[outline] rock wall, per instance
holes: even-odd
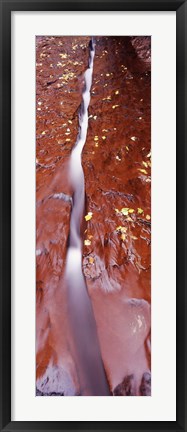
[[[125,382],[120,394],[150,394],[150,381],[146,375],[150,369],[151,235],[151,82],[150,67],[150,37],[96,37],[96,52],[94,62],[93,81],[89,111],[89,124],[87,138],[82,157],[82,162],[85,176],[86,202],[85,214],[92,216],[83,221],[82,229],[83,237],[83,270],[89,294],[93,305],[102,357],[110,388],[114,395],[119,395],[119,384]],[[37,37],[36,54],[36,93],[36,212],[37,216],[36,229],[37,242],[36,249],[37,279],[36,311],[37,335],[37,389],[42,394],[80,394],[78,375],[72,353],[72,339],[68,318],[67,293],[63,278],[68,240],[72,193],[68,180],[68,163],[72,147],[76,141],[78,130],[78,112],[82,97],[83,81],[83,74],[88,64],[89,37]],[[54,375],[54,382],[61,380],[60,386],[49,385]]]

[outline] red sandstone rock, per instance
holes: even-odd
[[[111,384],[112,389],[123,380],[123,376],[135,373],[140,384],[142,375],[151,365],[144,346],[144,342],[150,330],[150,254],[151,250],[150,225],[151,204],[150,195],[150,177],[151,173],[150,150],[150,76],[144,63],[138,58],[129,38],[97,38],[91,103],[89,111],[91,115],[86,145],[83,150],[83,164],[85,176],[87,207],[86,211],[94,213],[92,217],[87,223],[87,230],[85,234],[85,239],[91,239],[91,245],[84,246],[83,257],[83,267],[89,292],[93,303],[104,364]],[[93,261],[89,262],[91,256]]]
[[[38,387],[42,389],[46,379],[51,375],[51,365],[65,371],[64,375],[60,372],[60,377],[70,374],[76,388],[78,388],[77,374],[70,350],[71,342],[71,334],[69,330],[66,291],[63,277],[65,265],[71,208],[71,188],[68,182],[68,164],[71,150],[76,141],[78,129],[78,111],[82,98],[83,74],[88,64],[88,45],[90,38],[86,37],[44,37],[36,39],[36,156],[36,290],[36,333],[37,351],[36,368]],[[76,391],[71,388],[69,395]],[[63,382],[60,389],[63,393]],[[64,391],[67,395],[66,387]]]
[[[88,221],[83,221],[83,240],[89,240],[90,245],[84,245],[83,254],[83,270],[94,310],[103,361],[109,382],[112,390],[122,383],[125,377],[135,373],[136,381],[136,394],[141,394],[140,389],[143,374],[150,369],[150,313],[151,221],[150,178],[151,174],[150,149],[150,106],[151,102],[150,87],[150,39],[114,37],[97,37],[92,90],[89,111],[90,116],[87,140],[83,151],[82,160],[85,175],[86,197],[86,213],[92,212],[92,218]],[[37,251],[37,311],[37,377],[40,393],[45,389],[52,372],[61,377],[70,375],[64,382],[73,382],[68,394],[74,394],[80,391],[76,367],[72,355],[66,288],[63,281],[71,207],[71,188],[68,184],[68,163],[72,147],[76,141],[78,129],[78,120],[77,116],[82,97],[83,75],[88,63],[88,37],[51,37],[37,39],[37,47],[36,154],[36,191],[37,219],[36,223],[37,239],[36,247]],[[63,394],[63,384],[59,391]]]

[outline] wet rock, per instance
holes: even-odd
[[[145,372],[142,378],[140,389],[140,394],[143,396],[151,396],[151,376],[150,372],[146,372],[146,374]]]
[[[69,159],[72,148],[76,141],[78,132],[78,112],[82,99],[83,75],[88,63],[88,51],[89,37],[36,37],[36,44],[36,334],[37,354],[36,358],[37,388],[43,393],[67,394],[66,385],[62,384],[59,391],[57,382],[53,389],[51,384],[47,391],[44,383],[47,371],[51,362],[58,368],[62,358],[78,392],[79,386],[76,368],[71,353],[71,332],[69,328],[66,293],[66,286],[64,280],[64,274],[69,230],[70,216],[72,204],[72,191],[68,181]],[[62,372],[55,372],[55,377],[59,374],[62,379]]]
[[[135,394],[135,384],[134,375],[129,375],[125,377],[122,383],[117,386],[114,390],[113,394],[115,395],[113,396],[134,396]]]
[[[67,371],[62,367],[58,366],[51,366],[49,365],[46,370],[42,378],[38,379],[37,382],[36,396],[72,396],[76,394],[76,392],[74,384],[71,377]]]
[[[134,37],[97,37],[94,64],[93,81],[89,111],[89,126],[86,143],[82,155],[82,162],[85,176],[86,196],[86,214],[92,211],[92,219],[83,222],[83,270],[88,290],[93,306],[103,362],[111,390],[118,387],[119,383],[124,383],[116,392],[133,392],[133,386],[130,378],[124,382],[124,377],[132,376],[136,371],[136,382],[139,389],[144,371],[150,369],[150,351],[148,344],[150,332],[151,228],[151,146],[150,122],[151,88],[150,65],[148,41]],[[68,181],[68,166],[70,154],[77,137],[78,127],[78,111],[81,103],[83,84],[83,75],[88,63],[88,48],[90,37],[38,37],[36,55],[37,60],[36,137],[36,180],[37,230],[36,237],[37,293],[36,297],[37,307],[37,391],[43,394],[80,394],[78,375],[72,353],[72,337],[68,319],[67,290],[63,277],[66,259],[72,198],[72,191]],[[149,391],[147,379],[144,379],[141,392]]]
[[[151,191],[150,187],[151,177],[150,108],[151,100],[150,96],[151,84],[148,67],[142,55],[142,60],[133,45],[130,37],[97,37],[91,101],[89,109],[90,117],[86,144],[83,150],[82,161],[85,175],[86,197],[86,213],[92,212],[92,218],[87,222],[84,235],[83,270],[94,309],[104,364],[112,388],[122,381],[124,376],[129,375],[129,363],[133,374],[137,369],[138,373],[137,381],[141,381],[142,375],[150,366],[150,356],[145,349],[144,345],[150,329],[150,310],[149,306],[151,295],[150,287],[151,221]],[[145,302],[141,313],[138,307],[133,306],[127,301],[134,298]],[[89,257],[94,255],[94,262],[90,262]],[[134,323],[133,332],[130,323]],[[148,42],[144,41],[144,49]]]
[[[141,383],[139,389],[136,382],[136,380],[135,375],[131,374],[126,376],[125,377],[122,382],[115,387],[113,391],[113,395],[116,396],[134,396],[138,395],[145,396],[151,396],[151,373],[149,372],[145,372],[142,377]]]

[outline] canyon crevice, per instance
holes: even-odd
[[[93,70],[87,137],[82,153],[82,163],[85,185],[85,216],[82,221],[81,230],[83,244],[82,259],[82,269],[94,313],[100,350],[111,395],[149,395],[151,362],[150,343],[151,265],[151,77],[150,37],[95,37],[96,47]],[[88,66],[90,37],[37,37],[36,42],[36,224],[36,350],[37,395],[82,395],[75,356],[72,329],[69,318],[68,293],[65,272],[72,206],[73,190],[69,175],[69,167],[72,149],[76,142],[79,128],[79,115],[84,87],[84,74]]]

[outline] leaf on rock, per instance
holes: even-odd
[[[148,172],[144,169],[139,169],[141,168],[137,169],[142,173],[146,175],[147,173]]]
[[[147,168],[148,167],[148,163],[144,161],[142,161],[142,164]]]
[[[128,214],[129,208],[122,208],[121,211],[122,214],[126,216],[128,216]]]
[[[119,226],[116,228],[116,231],[123,233],[125,233],[127,231],[127,227]]]
[[[91,241],[87,239],[85,240],[84,241],[84,245],[86,246],[90,246],[91,245]]]
[[[147,214],[146,217],[147,220],[150,220],[151,219],[150,215]]]
[[[92,264],[94,263],[94,258],[90,256],[89,259],[89,263]]]
[[[143,209],[139,208],[137,209],[138,213],[138,214],[142,214],[144,212]]]
[[[89,214],[85,215],[85,220],[88,221],[92,218],[93,213],[92,212],[88,212],[88,213]]]
[[[123,233],[122,232],[121,237],[121,238],[123,242],[126,238],[126,235]]]

